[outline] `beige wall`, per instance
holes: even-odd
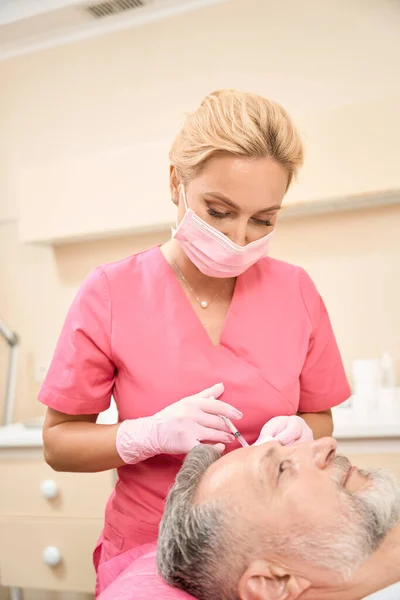
[[[229,3],[148,26],[0,63],[0,316],[20,334],[22,340],[18,372],[16,421],[36,416],[44,412],[36,400],[39,385],[35,380],[35,365],[50,360],[66,312],[82,280],[95,265],[117,259],[167,239],[168,232],[144,236],[120,236],[110,239],[61,246],[20,244],[21,207],[24,211],[23,233],[48,218],[49,212],[58,210],[59,190],[46,188],[46,177],[40,180],[33,196],[25,175],[36,164],[43,174],[54,164],[67,164],[78,157],[83,161],[122,148],[169,141],[182,121],[182,113],[193,108],[204,94],[213,89],[231,87],[254,90],[280,101],[295,117],[306,142],[306,165],[299,185],[290,196],[292,200],[400,187],[398,144],[400,79],[392,74],[400,72],[399,9],[391,0],[338,0],[326,4],[318,0],[274,2],[257,0],[234,0]],[[386,349],[394,355],[400,377],[400,206],[335,215],[307,217],[281,223],[272,249],[275,256],[303,265],[312,275],[326,300],[348,372],[355,357],[377,356]],[[118,204],[125,211],[127,202],[137,201],[153,206],[169,203],[167,185],[157,198],[141,176],[137,195]],[[74,220],[90,216],[89,202],[82,184],[72,198],[66,226],[75,227]],[[76,595],[28,591],[25,600],[79,600]],[[0,409],[7,357],[6,347],[0,339]],[[42,187],[49,197],[47,211],[38,210]],[[16,201],[22,186],[24,207]],[[9,595],[0,588],[0,599]]]
[[[163,194],[167,171],[167,149],[182,120],[182,113],[192,109],[208,91],[222,87],[235,87],[257,91],[281,102],[294,116],[307,145],[307,161],[299,184],[288,194],[292,201],[400,188],[397,140],[400,135],[400,79],[392,74],[400,72],[399,9],[391,0],[339,0],[325,3],[318,0],[276,2],[255,0],[233,0],[208,8],[135,29],[124,31],[0,63],[2,128],[3,182],[7,204],[11,193],[19,196],[22,238],[29,241],[91,230],[120,229],[146,222],[146,205],[153,208],[152,220],[165,223],[171,214],[164,211]],[[111,195],[115,211],[109,211]],[[139,198],[144,210],[136,206]]]
[[[391,352],[400,367],[400,310],[400,244],[398,234],[400,227],[400,206],[325,217],[306,217],[292,221],[282,221],[274,242],[273,255],[303,265],[311,273],[322,293],[329,308],[346,366],[349,372],[353,358],[377,356],[386,349]],[[34,361],[45,361],[50,358],[67,309],[75,293],[86,274],[97,264],[118,259],[147,246],[162,242],[169,234],[139,238],[124,237],[96,242],[67,245],[56,248],[38,248],[18,245],[16,223],[0,226],[0,253],[8,259],[2,260],[0,275],[3,289],[8,291],[0,296],[0,311],[8,322],[22,335],[22,346],[16,418],[25,418],[39,414],[41,410],[35,400],[38,386],[34,381]]]
[[[333,215],[308,217],[281,223],[274,247],[274,253],[281,258],[304,266],[312,275],[328,306],[347,370],[351,375],[351,363],[353,359],[379,356],[385,350],[392,353],[400,368],[400,316],[398,308],[400,304],[400,239],[398,234],[400,225],[400,206]]]
[[[396,127],[400,127],[397,99],[400,93],[400,79],[392,75],[400,70],[398,7],[388,0],[338,0],[334,3],[288,1],[279,3],[254,0],[237,0],[150,25],[0,63],[0,314],[22,337],[16,419],[36,416],[41,410],[36,401],[35,363],[49,361],[67,309],[84,276],[95,264],[119,258],[165,238],[168,233],[139,238],[126,237],[54,247],[22,244],[18,241],[20,209],[15,195],[26,167],[87,156],[129,146],[172,139],[184,112],[191,109],[207,91],[225,86],[254,90],[281,101],[297,119],[306,141],[306,166],[300,182],[306,197],[333,196],[350,189],[355,194],[369,189],[400,188]],[[400,348],[395,336],[400,331],[399,246],[400,209],[386,209],[282,222],[273,248],[276,255],[305,266],[314,277],[327,302],[348,370],[354,357],[375,355],[389,349],[400,362]],[[146,181],[138,180],[143,193],[126,199],[147,207],[168,202],[168,188],[156,198],[148,195]],[[24,204],[31,202],[31,219],[47,221],[50,209],[56,210],[57,190],[51,193],[55,203],[42,212],[28,189]],[[78,221],[87,198],[76,196],[68,217]],[[0,343],[0,365],[6,361],[5,345]],[[0,369],[0,385],[4,384],[4,369]]]
[[[168,154],[170,141],[154,142],[150,140],[121,148],[112,147],[106,150],[81,155],[54,159],[50,157],[27,164],[19,158],[14,161],[13,189],[19,208],[21,242],[62,241],[119,232],[160,229],[173,220],[172,204],[164,202],[168,184]],[[298,117],[297,122],[306,144],[306,162],[300,178],[291,188],[286,199],[286,203],[303,203],[311,201],[325,201],[334,198],[375,194],[383,191],[400,189],[400,177],[397,141],[400,137],[400,95]],[[38,104],[31,111],[31,118],[36,124],[30,140],[36,140],[46,133],[54,138],[57,134],[49,131],[49,126],[46,122],[46,108]],[[13,139],[20,139],[22,148],[27,135],[17,120],[13,129]],[[82,128],[75,136],[92,135],[91,128]],[[120,129],[124,127],[125,115],[121,115]],[[65,104],[59,107],[60,113],[69,109]]]

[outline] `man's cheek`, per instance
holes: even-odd
[[[334,522],[341,509],[341,504],[338,492],[330,486],[321,486],[321,482],[309,481],[307,485],[298,486],[297,488],[288,489],[285,495],[285,500],[288,512],[292,517],[294,522],[301,524],[309,522],[311,526],[316,526],[320,523]]]

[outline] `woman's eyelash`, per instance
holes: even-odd
[[[228,213],[221,213],[209,208],[208,210],[208,214],[213,217],[216,218],[221,219],[226,218],[231,215],[228,211]],[[253,219],[255,223],[265,226],[272,226],[272,222],[269,220],[265,220]]]
[[[230,212],[224,213],[218,212],[211,208],[208,208],[207,213],[211,216],[218,219],[223,219],[229,217],[231,213]],[[272,226],[272,222],[269,220],[254,219],[253,220],[256,224],[269,227]]]
[[[265,220],[254,219],[255,222],[261,225],[268,226],[272,226],[272,222],[269,220]]]
[[[210,208],[208,210],[208,214],[213,217],[221,219],[226,218],[231,213],[220,213]]]

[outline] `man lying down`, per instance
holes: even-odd
[[[400,490],[391,474],[379,470],[363,471],[354,468],[345,457],[336,455],[336,442],[330,437],[286,447],[275,441],[236,450],[223,456],[212,446],[200,445],[189,453],[169,494],[160,528],[157,553],[154,549],[132,563],[101,596],[101,600],[187,599],[211,600],[358,600],[377,590],[400,580]],[[157,576],[156,558],[158,567],[164,581]],[[179,589],[173,590],[167,583]]]

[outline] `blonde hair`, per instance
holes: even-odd
[[[219,153],[225,153],[249,158],[268,157],[274,158],[288,173],[288,188],[303,163],[303,146],[299,135],[287,112],[277,103],[256,94],[227,89],[213,92],[204,99],[199,108],[187,116],[183,127],[175,139],[169,153],[170,162],[182,182],[186,182],[199,173],[209,159]]]

